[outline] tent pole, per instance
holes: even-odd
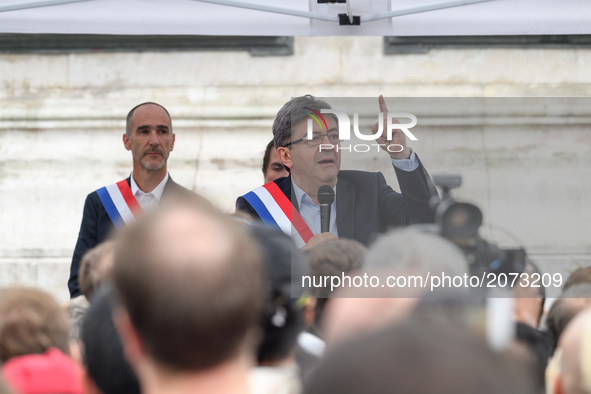
[[[26,9],[43,7],[71,3],[86,1],[90,0],[48,0],[46,1],[38,1],[34,2],[8,5],[0,6],[0,12],[14,11]]]
[[[325,15],[309,12],[270,6],[265,5],[255,4],[232,0],[193,0],[197,1],[215,4],[242,8],[274,13],[320,20],[324,21],[339,22],[338,16],[334,15]]]
[[[450,1],[419,6],[404,9],[389,11],[387,12],[361,16],[361,22],[368,22],[383,19],[388,19],[393,17],[413,14],[454,7],[472,4],[476,3],[492,1],[493,0],[454,0]]]

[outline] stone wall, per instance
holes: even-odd
[[[289,97],[308,93],[325,97],[453,97],[499,97],[522,96],[587,97],[591,95],[591,49],[456,49],[432,50],[427,54],[384,56],[382,37],[296,37],[294,56],[276,57],[254,57],[245,52],[166,52],[118,53],[0,54],[0,286],[17,283],[41,286],[64,301],[68,296],[66,285],[71,254],[77,238],[85,196],[94,189],[128,176],[131,168],[130,154],[121,145],[125,113],[139,101],[156,101],[170,109],[177,140],[168,167],[173,179],[215,201],[224,211],[232,212],[235,198],[263,182],[259,167],[264,146],[271,137],[270,127],[275,113]],[[545,268],[569,270],[578,263],[591,264],[591,243],[589,239],[591,215],[585,204],[591,195],[591,105],[571,113],[568,101],[551,121],[510,113],[499,114],[497,125],[464,124],[462,111],[458,110],[451,116],[436,112],[418,127],[421,137],[413,146],[432,174],[443,170],[463,173],[465,185],[455,196],[476,203],[483,209],[486,221],[510,230],[519,240],[511,239],[498,230],[490,236],[503,243],[523,244]],[[386,172],[392,185],[397,185],[383,151],[368,167]],[[344,168],[357,167],[353,158],[344,161]]]

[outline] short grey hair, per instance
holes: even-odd
[[[133,117],[135,110],[142,106],[150,104],[158,106],[162,108],[167,114],[168,115],[171,126],[171,134],[172,132],[172,120],[170,115],[167,109],[163,106],[157,103],[153,102],[144,102],[142,103],[137,105],[130,110],[126,118],[126,133],[129,137],[131,134],[131,121]]]
[[[413,228],[406,228],[391,231],[379,238],[370,248],[367,254],[365,268],[370,269],[387,268],[399,273],[415,273],[419,275],[430,273],[443,273],[452,276],[465,274],[470,270],[463,252],[454,244],[438,235],[426,232]]]
[[[309,113],[306,109],[307,108],[320,112],[321,109],[331,109],[331,106],[325,101],[310,95],[301,96],[293,98],[285,104],[278,112],[276,116],[272,127],[273,135],[273,140],[275,148],[278,148],[283,146],[291,140],[292,125],[294,126],[307,117]]]

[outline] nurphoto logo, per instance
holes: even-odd
[[[312,139],[314,134],[313,127],[314,120],[320,126],[321,131],[328,130],[326,121],[322,114],[331,114],[336,118],[338,125],[338,130],[339,140],[344,141],[351,140],[351,122],[349,116],[344,112],[332,109],[321,109],[320,113],[309,108],[306,108],[310,117],[307,122],[307,138]],[[386,117],[387,121],[386,137],[388,141],[392,141],[393,130],[401,130],[411,141],[416,141],[419,139],[409,130],[417,125],[417,119],[415,115],[410,113],[387,113]],[[325,144],[323,143],[319,145],[319,151],[326,150],[335,149],[339,151],[345,150],[359,152],[369,152],[374,146],[377,150],[381,147],[389,152],[395,153],[403,150],[402,145],[396,144],[387,145],[382,143],[378,143],[368,144],[366,143],[343,146],[340,144]],[[383,120],[384,114],[380,112],[378,116],[378,129],[375,134],[364,134],[359,131],[359,116],[356,111],[353,115],[353,133],[359,140],[366,141],[375,141],[384,133],[384,125]],[[397,123],[405,118],[411,121],[407,123]]]

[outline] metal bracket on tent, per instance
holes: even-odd
[[[320,20],[331,22],[338,22],[342,25],[360,25],[360,22],[368,22],[424,12],[490,1],[494,0],[449,0],[439,3],[424,5],[369,15],[357,16],[352,15],[350,0],[334,0],[340,2],[345,2],[347,5],[347,13],[344,18],[340,15],[327,15],[318,13],[259,4],[249,3],[245,1],[235,0],[193,0],[195,1],[242,8],[294,16]],[[86,1],[84,0],[52,0],[55,1]]]
[[[353,15],[351,19],[348,14],[341,13],[343,14],[338,14],[339,20],[339,25],[352,25],[359,26],[361,20],[360,16],[357,16]]]

